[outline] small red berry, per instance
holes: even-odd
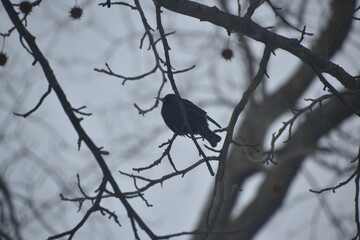
[[[22,1],[19,5],[19,8],[21,12],[25,15],[27,15],[32,11],[33,5],[27,0]]]
[[[277,195],[281,194],[283,190],[283,188],[282,184],[278,183],[274,183],[272,187],[272,192]]]
[[[82,17],[83,13],[83,9],[78,6],[75,6],[71,8],[69,12],[70,13],[70,17],[72,17],[74,19],[80,19]]]
[[[227,61],[232,59],[234,54],[232,49],[228,48],[226,48],[222,50],[221,54],[223,58]]]
[[[8,58],[6,54],[7,53],[1,52],[0,53],[0,66],[4,67],[6,64],[8,60]]]

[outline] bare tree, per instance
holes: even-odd
[[[359,209],[359,159],[360,155],[358,118],[360,114],[360,85],[358,73],[352,74],[346,67],[348,59],[359,52],[359,43],[356,36],[359,32],[359,2],[355,0],[344,1],[336,0],[315,3],[311,1],[272,1],[268,0],[230,1],[222,0],[214,7],[187,0],[155,0],[151,3],[135,0],[131,3],[123,1],[100,1],[97,8],[105,12],[115,8],[125,9],[138,16],[136,27],[141,26],[140,49],[150,53],[152,60],[150,69],[131,75],[121,72],[110,62],[103,60],[105,67],[94,67],[94,73],[121,80],[122,85],[132,83],[139,87],[151,78],[153,88],[150,94],[162,97],[168,84],[177,97],[188,95],[183,89],[196,87],[195,83],[179,83],[180,76],[200,71],[192,61],[205,65],[206,79],[201,85],[201,89],[211,89],[206,96],[205,106],[215,105],[232,109],[222,128],[215,130],[224,138],[219,150],[202,144],[201,140],[191,133],[188,140],[194,144],[196,150],[194,158],[199,157],[198,161],[179,169],[173,144],[180,140],[176,134],[159,146],[162,152],[152,163],[139,167],[132,164],[132,172],[120,168],[119,175],[133,181],[132,190],[124,190],[117,174],[106,160],[109,154],[108,149],[98,145],[83,125],[91,113],[83,106],[77,107],[68,99],[62,80],[55,74],[52,63],[37,41],[42,35],[34,36],[27,24],[32,21],[32,9],[43,7],[43,1],[26,1],[16,4],[8,0],[1,0],[11,26],[1,34],[3,41],[19,33],[19,44],[33,59],[32,64],[40,67],[46,79],[47,88],[34,106],[24,113],[13,113],[18,117],[27,118],[37,113],[51,94],[55,95],[76,134],[78,150],[87,148],[96,162],[96,182],[90,185],[93,191],[90,195],[79,174],[76,179],[77,186],[70,188],[58,172],[31,149],[21,145],[19,155],[11,154],[14,159],[32,159],[56,183],[63,205],[73,201],[84,214],[79,221],[60,233],[42,218],[43,212],[32,208],[38,222],[51,236],[47,239],[74,238],[96,212],[107,217],[118,226],[122,226],[125,215],[135,238],[166,239],[182,236],[194,239],[253,239],[273,223],[274,216],[284,212],[283,207],[289,196],[296,178],[303,174],[311,187],[307,191],[307,197],[317,198],[338,239],[359,239],[360,230]],[[158,234],[131,203],[132,199],[140,199],[148,207],[153,206],[145,195],[152,188],[178,176],[186,176],[201,167],[209,173],[213,185],[194,230],[175,233]],[[0,177],[0,204],[7,210],[0,213],[1,219],[0,238],[9,239],[24,239],[11,185],[5,177]],[[172,18],[185,16],[211,25],[213,35],[199,36],[205,39],[205,44],[197,42],[195,34],[190,33],[183,37],[181,31],[166,21]],[[352,213],[341,216],[328,201],[325,192],[334,192],[351,184],[354,198],[347,202],[352,204]],[[277,66],[278,55],[285,52],[297,60],[294,70],[275,88],[272,69],[288,70],[289,66]],[[199,51],[186,67],[180,68],[181,51],[172,52],[172,44],[180,45],[200,46]],[[123,156],[140,152],[157,133],[159,129],[147,126],[151,133],[146,139],[137,131],[135,148],[126,145]],[[252,199],[239,212],[238,204],[244,197],[247,190],[247,182],[254,176],[261,176],[261,181]],[[333,177],[333,185],[325,186],[318,179],[315,172],[307,170],[304,166],[309,160]],[[222,66],[213,64],[211,54],[221,52],[207,47],[217,39],[228,44],[221,50]],[[147,116],[160,105],[154,99],[150,107],[144,107],[139,96],[133,106],[140,115]],[[169,171],[153,179],[145,174],[167,161],[171,167]],[[81,19],[84,10],[76,4],[69,13],[73,19]],[[232,64],[234,73],[229,81],[220,68],[226,64]],[[8,111],[0,126],[3,136],[9,137],[5,130],[11,123]],[[311,23],[311,17],[315,13],[325,15],[317,18],[322,20],[320,24]],[[1,58],[5,69],[8,56],[3,52],[7,48],[4,43]],[[242,83],[241,94],[235,95],[234,85]],[[342,219],[351,217],[350,227],[342,223]],[[186,113],[181,105],[182,115],[188,126]],[[242,61],[237,67],[234,58],[240,56]],[[358,62],[350,61],[358,72],[359,66]],[[114,206],[121,206],[122,213],[115,212]],[[52,200],[47,209],[56,206],[56,201]],[[28,203],[36,200],[26,197],[24,202]],[[55,141],[61,141],[61,137],[54,134]],[[0,142],[3,150],[7,147],[6,143]],[[129,109],[130,105],[124,105],[121,110]],[[336,162],[329,161],[329,157],[336,158]],[[124,136],[119,142],[126,144]],[[76,191],[77,197],[69,197]],[[12,134],[18,139],[22,135]],[[15,103],[23,102],[20,97]],[[83,158],[90,161],[88,154]],[[240,75],[237,68],[243,69]]]

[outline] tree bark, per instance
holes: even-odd
[[[243,230],[227,236],[231,239],[252,239],[255,235],[280,207],[291,183],[297,174],[305,158],[313,153],[318,139],[325,135],[353,113],[337,99],[333,99],[307,116],[305,122],[294,131],[291,140],[277,153],[276,160],[280,164],[265,171],[261,162],[252,159],[261,160],[263,155],[249,149],[233,147],[228,156],[224,182],[226,200],[223,205],[213,231],[234,231],[244,228]],[[316,75],[307,64],[308,62],[304,61],[282,87],[273,94],[266,97],[261,104],[254,101],[249,102],[244,118],[234,140],[238,141],[240,137],[248,144],[262,143],[270,125],[281,115],[293,107],[314,80]],[[327,25],[323,30],[312,48],[312,52],[330,58],[340,49],[351,28],[351,21],[347,21],[352,14],[355,6],[355,1],[348,1],[334,0],[331,5],[332,13]],[[254,201],[232,221],[229,217],[237,200],[241,196],[241,192],[233,193],[234,186],[241,188],[246,180],[255,173],[262,171],[266,175]],[[211,193],[201,215],[197,230],[202,231],[207,229],[206,223],[212,198]],[[347,99],[359,110],[360,104],[356,100],[359,96],[355,95]],[[275,183],[281,185],[281,195],[274,194],[273,187]],[[208,239],[226,239],[217,234],[210,234]],[[194,239],[203,239],[203,236],[194,236]]]

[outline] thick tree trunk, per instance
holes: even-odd
[[[275,155],[279,165],[263,171],[263,166],[261,161],[252,161],[262,159],[264,155],[247,148],[233,147],[228,157],[224,183],[226,200],[223,205],[215,225],[212,231],[234,231],[245,228],[235,234],[228,235],[228,239],[251,239],[280,207],[291,183],[306,157],[313,153],[318,139],[325,135],[353,113],[337,99],[333,99],[314,112],[308,114],[305,122],[294,131],[291,140]],[[253,101],[249,103],[243,120],[234,140],[238,142],[240,137],[248,144],[262,143],[270,125],[282,114],[295,105],[305,91],[314,80],[316,75],[306,64],[302,64],[281,88],[273,94],[269,96],[260,104]],[[346,21],[351,15],[355,5],[355,1],[349,1],[333,0],[332,5],[332,14],[326,26],[313,46],[313,50],[330,58],[340,49],[351,27],[351,21]],[[265,178],[253,202],[233,220],[229,218],[237,199],[241,196],[241,192],[232,193],[235,185],[240,189],[248,178],[259,171],[265,173]],[[210,193],[207,203],[201,216],[197,231],[207,230],[206,223],[212,198]],[[281,184],[282,191],[280,195],[273,193],[273,183]],[[359,109],[359,96],[352,96],[348,100]],[[210,234],[208,239],[225,239],[223,235]],[[194,236],[194,239],[203,239],[203,236]]]

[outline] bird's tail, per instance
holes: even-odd
[[[203,137],[210,143],[212,147],[216,147],[218,142],[222,141],[221,140],[221,137],[215,133],[209,130],[200,135]]]

